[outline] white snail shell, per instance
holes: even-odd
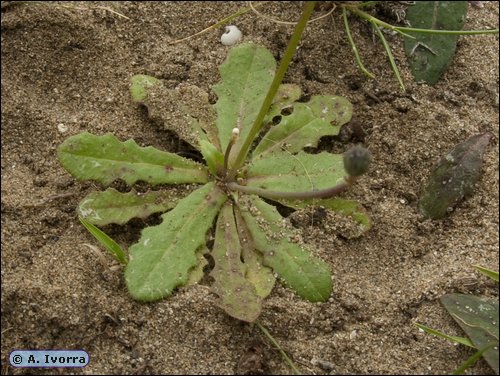
[[[226,26],[225,28],[226,32],[221,36],[221,43],[226,46],[230,46],[233,45],[241,40],[242,36],[241,32],[236,26],[232,25],[230,26]]]

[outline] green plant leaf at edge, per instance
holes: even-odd
[[[446,70],[453,58],[455,51],[458,38],[458,35],[442,35],[417,33],[408,31],[407,33],[415,38],[404,37],[406,55],[410,65],[412,73],[417,82],[423,81],[431,85],[435,84]],[[467,10],[467,1],[422,1],[416,3],[408,8],[406,15],[407,19],[413,28],[441,30],[462,30],[465,21]]]
[[[104,232],[80,216],[79,218],[80,221],[83,225],[105,249],[109,251],[114,257],[117,261],[124,265],[128,264],[128,260],[126,254],[118,244]]]
[[[250,322],[254,322],[260,314],[262,307],[262,298],[256,294],[256,290],[252,283],[246,278],[246,273],[247,265],[242,262],[242,249],[233,212],[233,205],[227,201],[221,211],[218,217],[216,228],[215,241],[213,249],[211,253],[214,261],[214,267],[210,274],[214,279],[212,286],[212,290],[219,298],[219,305],[230,315],[240,320]]]
[[[328,300],[332,290],[332,282],[329,267],[325,262],[312,256],[309,251],[292,240],[294,236],[293,231],[277,211],[275,207],[266,203],[256,196],[245,195],[239,198],[239,206],[243,218],[257,250],[263,254],[263,264],[272,268],[274,272],[278,274],[285,285],[296,291],[299,296],[313,302]]]
[[[482,349],[489,345],[493,344],[493,347],[483,353],[483,357],[498,375],[499,355],[499,306],[498,301],[490,300],[472,295],[453,293],[440,297],[441,302],[445,308],[464,331],[477,349]]]
[[[499,272],[496,272],[492,270],[482,267],[478,265],[474,265],[474,268],[483,274],[487,276],[493,280],[497,282],[499,282]]]
[[[124,224],[133,218],[145,218],[154,213],[167,211],[175,206],[181,194],[185,197],[187,188],[179,189],[174,188],[167,190],[139,193],[132,189],[130,192],[124,193],[118,191],[113,188],[109,188],[102,192],[92,192],[85,197],[80,203],[77,209],[79,215],[89,222],[95,225],[102,226],[113,223],[118,224]]]
[[[196,190],[184,199],[180,200],[174,209],[162,215],[163,222],[157,226],[145,228],[142,232],[139,241],[129,248],[130,260],[125,272],[125,277],[129,291],[134,298],[143,301],[154,301],[170,295],[175,288],[186,284],[189,276],[189,271],[197,265],[198,261],[196,254],[197,250],[206,243],[206,234],[213,224],[213,220],[228,197],[211,182]]]
[[[208,172],[205,166],[174,154],[158,150],[152,147],[140,147],[132,138],[122,143],[111,133],[102,136],[98,136],[85,132],[66,139],[58,148],[58,158],[65,169],[79,180],[94,180],[103,184],[108,185],[117,179],[123,179],[129,186],[140,180],[153,185],[160,184],[207,183]]]

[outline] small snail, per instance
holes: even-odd
[[[240,41],[242,37],[242,33],[241,32],[236,26],[232,25],[230,26],[226,26],[225,28],[226,32],[221,36],[221,43],[226,46],[230,46],[235,44]]]

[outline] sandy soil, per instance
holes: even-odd
[[[179,141],[150,122],[144,110],[131,102],[128,92],[129,77],[140,72],[162,78],[169,88],[185,81],[208,92],[219,79],[217,68],[229,51],[219,40],[223,27],[173,47],[168,42],[191,34],[238,10],[245,3],[104,2],[130,20],[101,9],[88,9],[96,3],[70,2],[65,9],[56,3],[11,5],[2,3],[2,141],[2,261],[2,374],[53,374],[57,371],[13,369],[5,359],[12,349],[83,348],[91,354],[90,366],[70,373],[101,374],[176,374],[288,373],[292,372],[258,329],[230,318],[216,306],[207,286],[201,285],[177,292],[172,298],[153,304],[141,304],[128,297],[121,268],[104,251],[94,252],[83,244],[97,244],[79,223],[74,208],[87,193],[100,188],[97,184],[76,182],[57,162],[56,147],[69,136],[84,131],[100,134],[112,132],[122,139],[134,138],[139,144],[177,152]],[[498,270],[498,36],[461,37],[454,62],[440,82],[433,87],[413,83],[399,36],[387,35],[408,90],[402,93],[387,63],[382,46],[365,23],[352,18],[353,33],[367,67],[378,76],[375,80],[366,79],[356,66],[337,10],[333,15],[309,26],[284,82],[299,83],[306,95],[325,94],[345,95],[354,105],[356,120],[366,135],[343,142],[331,139],[321,142],[322,149],[339,152],[362,138],[375,157],[372,169],[346,196],[360,201],[372,216],[374,227],[360,239],[349,239],[336,215],[319,218],[315,212],[293,213],[294,225],[303,230],[304,238],[330,266],[334,276],[334,290],[330,301],[319,305],[306,302],[279,285],[265,303],[261,320],[305,374],[447,374],[472,354],[471,350],[419,332],[412,322],[419,322],[454,335],[463,334],[439,303],[438,297],[445,293],[462,292],[498,297],[498,286],[472,270],[474,263]],[[416,207],[421,188],[435,162],[457,143],[486,130],[495,135],[485,155],[483,175],[473,196],[460,203],[453,213],[441,221],[424,220]],[[294,27],[274,23],[249,13],[234,21],[244,33],[244,40],[263,44],[279,59]],[[484,8],[470,8],[466,29],[498,28],[498,2],[483,2]],[[125,227],[111,226],[105,229],[124,247],[137,240],[145,222],[135,220]],[[271,4],[262,8],[263,13],[285,20],[298,19],[298,3]],[[481,359],[468,374],[493,374],[487,364]],[[379,16],[395,23],[388,12]]]

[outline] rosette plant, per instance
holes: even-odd
[[[121,143],[112,133],[100,136],[84,133],[70,137],[58,148],[58,156],[65,169],[80,180],[92,180],[108,185],[119,178],[131,186],[140,180],[164,189],[141,194],[135,192],[121,193],[111,187],[103,192],[93,192],[83,199],[78,208],[79,216],[98,227],[112,223],[123,224],[134,217],[143,218],[153,213],[163,212],[161,224],[144,229],[138,242],[129,248],[125,271],[126,283],[132,297],[142,301],[154,301],[168,296],[178,287],[197,283],[203,276],[208,257],[214,259],[210,274],[213,279],[212,288],[218,298],[220,306],[231,316],[249,322],[255,321],[261,312],[262,300],[269,295],[277,278],[300,296],[311,301],[326,301],[332,290],[331,273],[326,263],[313,255],[286,218],[281,217],[275,203],[294,209],[317,205],[351,216],[364,232],[370,225],[370,220],[358,202],[331,197],[353,183],[367,168],[369,156],[365,149],[357,146],[342,155],[325,152],[308,153],[303,149],[314,150],[322,136],[336,135],[342,125],[350,120],[353,108],[347,99],[336,96],[314,96],[306,103],[297,102],[301,91],[296,85],[281,84],[269,107],[264,105],[275,76],[276,63],[269,50],[251,43],[246,43],[231,49],[226,61],[220,66],[221,82],[213,88],[218,98],[214,106],[209,104],[208,95],[195,86],[182,85],[175,89],[167,89],[161,81],[149,76],[139,75],[132,77],[131,91],[133,99],[147,107],[149,116],[175,133],[199,152],[206,164],[151,147],[140,147],[133,139]],[[165,184],[183,186],[175,189],[165,189]]]

